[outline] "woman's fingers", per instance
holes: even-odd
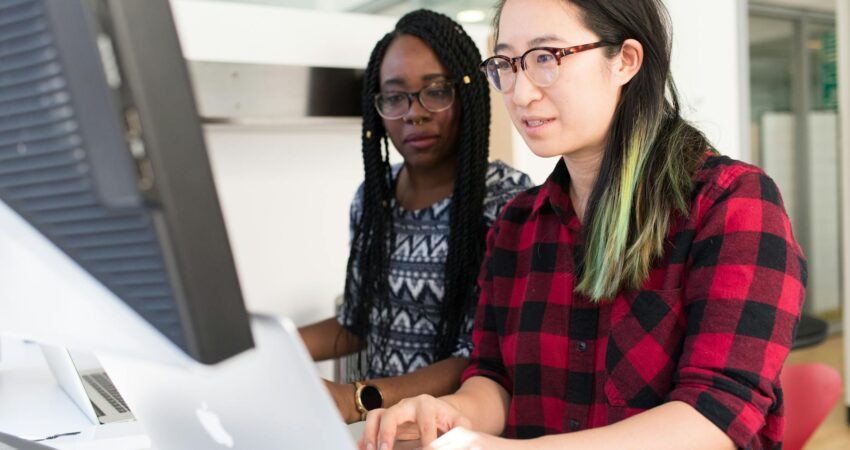
[[[477,450],[481,448],[480,435],[464,427],[455,427],[425,448],[428,450]]]
[[[409,423],[400,424],[397,428],[396,433],[396,441],[420,440],[420,432],[416,423],[407,422]]]
[[[419,403],[416,413],[416,420],[419,430],[421,445],[426,446],[436,439],[438,430],[435,409],[435,405],[423,398]]]
[[[365,428],[360,443],[361,450],[391,450],[397,435],[398,427],[407,422],[414,422],[415,412],[415,408],[409,400],[403,400],[389,409],[378,409],[370,411],[367,415]],[[419,437],[415,435],[415,430],[408,427],[404,427],[404,438],[409,439],[414,439]]]
[[[360,446],[360,450],[391,450],[396,439],[420,439],[423,447],[435,441],[439,433],[448,431],[456,427],[469,427],[470,422],[449,404],[428,395],[422,395],[417,397],[403,400],[391,408],[385,410],[381,409],[369,412]]]
[[[404,399],[391,408],[383,412],[380,417],[380,423],[378,429],[376,444],[377,446],[375,450],[392,450],[397,434],[399,426],[408,422],[416,422],[418,410],[421,406],[422,397],[427,397],[433,399],[433,397],[423,395],[409,399]]]
[[[392,450],[396,435],[396,429],[400,419],[398,413],[399,409],[395,407],[383,413],[380,421],[377,439],[376,441],[377,445],[376,450]]]
[[[375,443],[377,440],[377,435],[382,415],[385,409],[378,409],[370,411],[367,415],[366,422],[363,434],[360,441],[360,450],[376,450]]]
[[[444,433],[458,427],[463,427],[469,429],[473,428],[472,427],[471,421],[457,411],[453,408],[449,407],[450,408],[445,408],[439,411],[437,415],[439,429]]]

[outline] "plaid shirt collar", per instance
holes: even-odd
[[[579,231],[582,225],[578,218],[572,205],[572,201],[569,194],[570,176],[569,171],[563,158],[559,158],[556,166],[542,186],[532,206],[531,218],[538,219],[540,212],[549,207],[559,218],[562,224],[572,231]],[[714,148],[708,148],[702,157],[699,166],[704,165],[708,157],[720,155]]]
[[[557,165],[545,182],[541,187],[541,191],[536,198],[532,210],[532,217],[536,218],[544,208],[550,208],[558,217],[563,225],[572,231],[577,231],[581,229],[581,224],[577,216],[573,207],[569,192],[570,175],[563,158],[559,158]]]

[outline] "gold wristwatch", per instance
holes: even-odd
[[[381,408],[383,403],[383,399],[381,391],[377,386],[359,381],[354,381],[355,393],[354,399],[357,410],[360,414],[360,419],[361,421],[365,420],[368,411]]]

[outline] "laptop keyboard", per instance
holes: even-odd
[[[102,396],[106,399],[109,403],[117,412],[122,413],[128,412],[129,408],[124,400],[111,381],[106,373],[83,374],[82,378]]]
[[[105,412],[102,411],[94,402],[90,402],[94,410],[97,417],[99,418],[105,416]]]

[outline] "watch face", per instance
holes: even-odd
[[[382,407],[382,397],[380,391],[375,386],[369,385],[365,385],[361,391],[360,398],[361,402],[363,406],[366,410],[370,410],[377,409]]]

